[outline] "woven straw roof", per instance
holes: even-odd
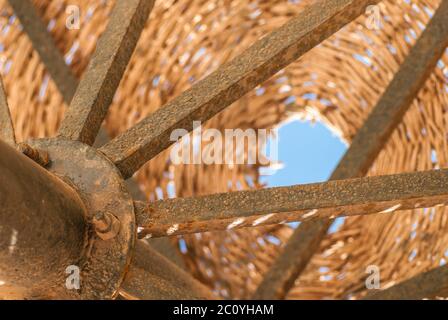
[[[350,143],[382,95],[441,1],[437,0],[384,0],[380,4],[382,26],[378,31],[366,28],[366,14],[351,23],[206,123],[206,127],[222,129],[229,128],[273,128],[292,116],[323,122],[344,141]],[[113,137],[129,128],[251,45],[256,40],[282,25],[314,1],[246,0],[167,0],[156,2],[109,112],[106,123],[108,133]],[[448,224],[445,205],[436,207],[346,218],[345,222],[336,232],[326,235],[306,268],[287,295],[287,299],[358,298],[368,293],[365,284],[367,265],[380,266],[382,287],[388,287],[443,264],[448,253]],[[172,237],[173,246],[181,239],[186,242],[187,252],[181,253],[187,270],[222,298],[250,298],[294,231],[287,223],[277,225]],[[0,68],[18,140],[34,137],[53,136],[61,123],[66,104],[32,44],[5,0],[0,0]],[[445,53],[370,169],[367,175],[381,175],[444,168],[448,166],[448,57]],[[196,196],[243,189],[260,188],[258,166],[193,165],[177,166],[169,164],[169,149],[161,153],[139,170],[137,176],[141,189],[149,200],[169,197],[168,188],[174,185],[177,197]],[[81,77],[95,48],[98,38],[104,30],[114,1],[44,0],[34,2],[46,22],[59,50],[63,52],[77,78]],[[82,27],[78,30],[67,30],[65,26],[65,6],[71,4],[81,7]],[[269,241],[273,236],[279,241]]]

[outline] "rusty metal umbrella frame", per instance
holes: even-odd
[[[351,146],[328,182],[306,185],[227,193],[191,198],[170,199],[147,203],[132,198],[125,181],[147,162],[171,145],[170,134],[175,129],[192,130],[193,121],[206,121],[364,13],[367,6],[381,2],[377,0],[323,0],[315,2],[286,24],[256,42],[252,46],[130,129],[98,148],[92,147],[146,21],[154,4],[154,0],[118,0],[85,74],[79,85],[65,64],[29,0],[9,0],[11,5],[69,106],[56,138],[31,140],[17,145],[3,85],[0,90],[0,279],[8,291],[0,294],[7,298],[112,299],[120,294],[126,299],[205,299],[214,297],[210,291],[191,276],[143,242],[136,239],[275,224],[287,221],[303,221],[253,296],[261,299],[284,298],[317,249],[332,220],[340,216],[382,213],[405,209],[446,205],[448,200],[448,169],[383,176],[363,177],[431,73],[448,44],[448,0],[444,0],[355,138]],[[383,291],[378,292],[366,298],[415,298],[434,297],[447,291],[440,278],[447,279],[447,267],[440,267]],[[78,291],[66,288],[66,268],[72,265],[80,267],[82,285]]]

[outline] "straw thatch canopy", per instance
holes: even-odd
[[[234,128],[273,128],[292,116],[324,123],[345,142],[350,143],[383,93],[441,1],[437,0],[384,0],[379,5],[381,16],[379,30],[366,28],[368,15],[361,16],[208,122],[205,126],[219,129]],[[167,0],[157,1],[143,32],[114,99],[106,121],[107,131],[112,137],[129,128],[251,45],[256,40],[277,28],[299,13],[313,1],[247,0]],[[380,268],[382,286],[387,287],[443,264],[448,253],[448,224],[445,205],[431,208],[410,210],[364,216],[348,217],[336,232],[327,234],[304,271],[287,295],[287,299],[328,298],[358,298],[366,294],[366,266],[376,265]],[[287,223],[277,225],[172,237],[171,242],[182,257],[187,270],[222,298],[250,298],[294,231]],[[0,68],[18,140],[54,135],[61,122],[66,106],[64,99],[7,2],[0,0]],[[448,167],[448,55],[445,53],[367,174],[375,175],[418,171]],[[195,165],[175,166],[169,162],[169,150],[165,150],[138,171],[137,180],[148,200],[169,198],[169,188],[174,188],[178,198],[244,189],[260,188],[258,166]],[[81,78],[101,34],[104,30],[114,1],[54,0],[34,1],[57,45],[76,76]],[[67,29],[65,6],[79,5],[81,14],[81,29]],[[178,250],[178,241],[185,241],[186,250]]]

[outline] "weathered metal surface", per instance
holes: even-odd
[[[26,143],[18,143],[17,145],[17,149],[22,153],[40,165],[44,167],[48,164],[50,160],[49,159],[48,153],[42,150],[39,150],[32,147]]]
[[[47,70],[55,83],[59,91],[63,97],[66,104],[70,104],[78,86],[78,80],[72,72],[70,68],[65,62],[63,55],[57,48],[52,37],[41,18],[39,17],[33,4],[30,0],[9,0],[10,3],[13,8],[15,13],[21,22],[25,31],[32,42]],[[97,146],[101,146],[110,140],[102,126],[96,140]]]
[[[209,299],[213,298],[211,291],[190,275],[178,267],[156,251],[143,241],[137,241],[132,263],[120,290],[120,294],[127,299],[147,299],[151,300],[158,299]]]
[[[51,76],[63,97],[65,102],[69,105],[74,95],[77,87],[77,79],[66,64],[63,56],[59,51],[54,42],[51,36],[48,32],[46,26],[40,18],[31,0],[9,0],[10,5],[19,19],[26,33],[27,33],[33,44],[33,48],[38,52],[47,70]]]
[[[151,239],[146,239],[147,243],[178,266],[183,269],[186,269],[186,265],[180,252],[179,248],[175,244],[176,242],[171,240],[168,236],[163,238]],[[146,197],[140,189],[136,179],[132,178],[125,181],[128,190],[135,201],[146,201]]]
[[[60,135],[70,139],[79,141],[92,145],[103,121],[119,84],[139,38],[148,16],[154,4],[154,0],[129,0],[125,1],[117,1],[113,10],[106,30],[99,40],[96,50],[89,64],[86,72],[77,89],[74,97],[67,111],[59,131]]]
[[[398,124],[441,57],[448,43],[448,1],[444,0],[416,44],[411,50],[409,54],[383,95],[354,139],[349,149],[332,175],[331,179],[342,179],[363,176],[367,171]],[[266,274],[262,282],[253,296],[256,299],[279,299],[284,298],[317,249],[332,223],[332,219],[323,219],[325,220],[305,222],[296,229],[280,255]]]
[[[259,298],[284,297],[296,278],[305,267],[330,225],[330,216],[360,214],[445,204],[447,195],[440,190],[447,189],[446,170],[408,175],[407,179],[401,180],[405,175],[342,181],[320,184],[320,188],[299,190],[292,187],[277,193],[282,188],[204,197],[196,199],[177,199],[153,203],[139,211],[146,228],[141,235],[162,236],[201,231],[218,230],[299,220],[304,221],[288,243],[282,256],[274,265],[274,273],[269,273],[255,296]],[[160,111],[102,149],[118,166],[123,175],[130,176],[145,162],[170,145],[168,137],[171,129],[184,128],[191,130],[192,120],[207,120],[259,83],[308,50],[354,17],[357,9],[362,14],[362,6],[377,1],[345,1],[321,1],[301,15],[302,22],[294,21],[257,43],[245,53],[191,89]],[[114,297],[129,260],[129,251],[133,241],[133,208],[122,179],[111,163],[95,151],[75,142],[37,141],[36,146],[49,148],[56,160],[50,167],[79,191],[88,208],[88,219],[92,224],[88,234],[90,241],[84,248],[89,257],[82,261],[84,283],[80,293],[84,298]],[[393,81],[333,175],[332,179],[363,176],[424,82],[447,44],[446,27],[443,23],[431,31],[438,37],[419,41],[421,51],[414,49]],[[119,57],[102,56],[99,48],[88,70],[85,83],[80,87],[78,101],[79,111],[73,111],[74,119],[64,130],[70,131],[68,137],[92,144],[137,40],[130,47],[121,41],[113,42],[118,53],[127,62],[122,65]],[[142,246],[128,274],[122,294],[129,298],[197,298],[210,297],[209,293],[186,274],[181,275],[161,257]],[[438,268],[429,276],[424,274],[379,294],[391,297],[408,297],[411,290],[418,291],[418,297],[437,294],[446,288],[433,283],[438,278],[445,279],[444,269]],[[14,144],[13,127],[3,126],[4,119],[11,121],[5,99],[3,109],[0,101],[0,138],[5,133]],[[48,42],[49,38],[41,38],[45,25],[36,25],[32,20],[26,27],[35,44]],[[12,1],[33,20],[39,20],[29,1]],[[48,65],[69,70],[66,65],[51,61],[44,45],[38,51]],[[134,17],[127,21],[130,27],[119,29],[133,36],[141,31],[142,26],[132,25]],[[20,294],[36,297],[43,293],[23,285]],[[25,153],[38,162],[42,160],[34,149],[24,148]],[[103,209],[108,206],[105,201],[125,213],[121,216]],[[68,293],[60,293],[58,288],[45,293],[50,297],[57,297]],[[368,193],[371,183],[369,179],[382,179],[371,191],[376,193]],[[120,2],[116,7],[137,5],[137,1]],[[443,0],[444,14],[440,21],[447,21],[447,1]],[[8,248],[16,247],[18,237],[15,233]],[[60,89],[67,102],[70,88]],[[119,76],[108,83],[114,69],[118,70]],[[353,181],[366,183],[366,186],[358,184],[342,185]],[[51,74],[60,81],[73,81]],[[116,26],[124,23],[114,16]],[[128,149],[125,144],[127,140],[132,142]],[[4,242],[0,229],[0,245]],[[112,147],[121,147],[115,154]],[[102,77],[91,76],[98,71]],[[110,182],[115,190],[107,189]],[[298,206],[300,211],[289,212]],[[99,183],[91,187],[93,179]],[[64,183],[47,173],[67,188]],[[88,174],[83,174],[87,164]],[[309,200],[310,206],[302,205]],[[111,283],[104,283],[111,277]]]
[[[424,273],[419,274],[403,282],[383,290],[373,290],[363,299],[368,300],[403,300],[432,299],[439,297],[447,298],[448,292],[448,266],[445,265],[434,269]]]
[[[15,12],[24,26],[24,30],[29,37],[38,53],[67,104],[70,104],[78,85],[78,81],[71,71],[69,66],[64,63],[64,58],[61,52],[58,51],[51,36],[46,28],[44,23],[37,14],[32,2],[28,0],[20,0],[18,1],[10,1]],[[168,238],[161,238],[156,240],[150,241],[152,246],[181,267],[185,269],[185,265],[178,251]],[[144,200],[144,196],[140,190],[135,179],[129,179],[126,181],[127,187],[134,199]],[[94,145],[96,148],[100,147],[110,140],[105,129],[101,127]],[[9,114],[3,116],[0,114],[0,122],[4,119],[9,119]],[[6,137],[6,130],[8,122],[4,125],[2,124],[0,128],[4,128]],[[0,113],[5,109],[0,108]],[[11,136],[9,132],[7,136]]]
[[[92,221],[96,234],[103,240],[109,240],[117,236],[121,228],[121,224],[119,220],[115,216],[115,215],[111,213],[106,211],[107,212],[97,212],[93,217]]]
[[[129,177],[144,164],[173,143],[169,138],[172,131],[181,127],[191,132],[194,120],[206,121],[221,111],[255,87],[263,82],[363,13],[367,5],[379,2],[370,0],[327,0],[316,2],[308,7],[300,14],[282,27],[256,42],[247,50],[237,57],[194,85],[175,99],[118,137],[107,144],[101,149],[118,167],[124,177]]]
[[[321,183],[255,190],[232,192],[192,198],[178,198],[163,200],[147,204],[136,204],[137,216],[137,224],[144,228],[140,236],[150,235],[154,237],[190,233],[274,224],[285,222],[313,220],[331,217],[368,214],[441,205],[448,201],[448,170],[434,170],[422,172],[332,181]]]
[[[46,298],[74,298],[77,294],[66,289],[66,268],[71,265],[79,265],[82,261],[86,254],[87,232],[85,207],[75,190],[58,178],[41,167],[25,156],[0,140],[0,278],[3,284],[0,288],[0,298],[25,298],[29,299]]]
[[[0,139],[12,145],[16,144],[15,143],[15,135],[13,127],[10,113],[6,95],[4,89],[2,80],[0,78]]]
[[[126,189],[124,181],[115,166],[105,157],[95,149],[79,142],[66,140],[35,140],[28,143],[34,147],[47,151],[51,160],[48,170],[59,176],[72,185],[77,190],[87,209],[87,218],[90,226],[89,231],[89,244],[87,248],[87,258],[77,265],[81,271],[81,288],[77,292],[78,298],[87,299],[107,299],[114,298],[117,294],[126,270],[129,265],[132,251],[134,246],[136,233],[133,201]],[[99,214],[113,215],[120,223],[119,232],[114,237],[103,240],[96,234],[93,218]]]

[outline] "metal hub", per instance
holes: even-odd
[[[80,142],[67,140],[45,140],[33,140],[29,144],[38,149],[48,152],[50,160],[47,169],[59,177],[75,189],[85,204],[88,224],[88,238],[86,256],[79,267],[81,272],[81,290],[76,290],[76,294],[85,299],[95,298],[99,299],[115,297],[129,265],[131,256],[131,252],[134,246],[136,231],[133,201],[125,186],[123,178],[112,162],[95,149]],[[106,223],[112,228],[118,225],[119,229],[105,237],[101,232],[110,230],[100,230],[95,227],[95,219],[102,216],[106,217]],[[116,218],[115,223],[109,221],[111,217]]]

